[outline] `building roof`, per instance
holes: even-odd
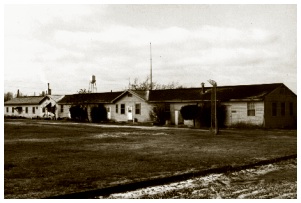
[[[55,101],[56,102],[57,102],[63,98],[65,96],[63,95],[46,95]]]
[[[285,85],[281,83],[275,83],[273,84],[258,84],[250,85],[228,86],[217,86],[217,100],[223,101],[248,100],[263,100],[265,96],[277,88]],[[207,101],[211,100],[211,87],[204,87],[205,93],[202,94],[202,88],[194,88],[178,89],[158,90],[154,90],[150,91],[149,98],[149,102],[164,102],[169,101],[167,102],[201,101]]]
[[[176,89],[156,90],[151,90],[149,93],[149,101],[152,102],[162,102],[167,101],[172,102],[191,101],[200,101],[201,99],[201,94],[202,88],[186,88],[184,89]],[[207,89],[209,88],[205,88],[205,90]]]
[[[78,104],[76,103],[85,104],[90,104],[107,103],[111,103],[112,101],[113,100],[121,94],[124,92],[106,92],[104,93],[91,93],[81,94],[65,95],[59,102],[58,100],[58,104]]]
[[[58,101],[58,104],[77,104],[75,103],[88,104],[111,103],[116,101],[124,95],[128,93],[131,93],[146,101],[154,103],[157,102],[194,102],[207,101],[211,100],[211,91],[212,87],[204,87],[204,93],[202,93],[202,87],[198,88],[190,88],[176,89],[156,90],[147,91],[139,90],[129,90],[116,92],[94,93],[81,94],[65,95],[62,99]],[[234,101],[263,100],[265,97],[267,95],[277,88],[282,86],[287,87],[282,83],[275,83],[271,84],[257,84],[249,85],[227,86],[217,86],[217,100],[222,101]]]
[[[5,102],[4,104],[7,105],[37,105],[43,102],[45,98],[48,98],[48,96],[29,96],[25,97],[22,97],[14,98],[10,100]]]
[[[217,87],[217,100],[222,101],[241,101],[256,100],[260,101],[264,100],[265,96],[272,92],[274,90],[279,87],[284,86],[284,84],[280,83],[274,83],[272,84],[259,84],[249,85],[229,86],[225,86]],[[205,100],[210,100],[211,98],[211,89],[206,92],[206,93],[202,95],[202,99]]]
[[[148,97],[148,93],[149,95],[148,91],[140,90],[130,90],[130,92],[132,92],[141,98],[147,101],[149,98]]]

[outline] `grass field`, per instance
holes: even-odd
[[[156,127],[144,128],[132,128],[108,126],[104,127],[97,125],[62,122],[31,120],[5,120],[4,127],[4,198],[40,198],[100,188],[157,177],[161,177],[227,165],[236,166],[288,155],[297,154],[297,130],[222,130],[220,135],[214,136],[205,131],[193,129],[169,129]]]

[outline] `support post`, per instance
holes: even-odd
[[[212,86],[211,97],[211,129],[210,129],[212,133],[213,129],[213,125],[215,129],[214,130],[214,134],[217,135],[218,133],[218,129],[217,112],[217,100],[216,95],[217,83],[213,80],[208,80],[208,81],[213,87]]]

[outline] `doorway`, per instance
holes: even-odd
[[[225,119],[225,126],[230,126],[232,122],[232,116],[231,105],[226,105],[225,108],[225,114],[226,112]]]
[[[111,118],[111,107],[107,107],[107,119],[110,120]]]
[[[133,120],[132,110],[132,106],[128,106],[128,112],[127,117],[128,115],[128,120]]]

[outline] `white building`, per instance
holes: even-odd
[[[64,96],[54,95],[49,95],[45,96],[31,96],[14,98],[11,100],[5,102],[4,105],[4,115],[7,116],[23,117],[30,118],[40,118],[49,116],[49,114],[53,115],[57,115],[57,102]]]

